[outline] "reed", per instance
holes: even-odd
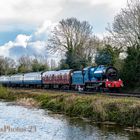
[[[36,106],[40,106],[40,108],[47,109],[51,110],[55,112],[60,112],[70,116],[83,117],[88,118],[95,121],[106,122],[106,121],[113,122],[117,123],[118,124],[137,127],[140,127],[140,101],[138,98],[126,97],[113,97],[105,95],[99,95],[101,94],[95,95],[84,95],[68,93],[61,93],[57,92],[57,93],[52,92],[40,93],[31,93],[30,91],[26,92],[22,92],[15,90],[11,90],[0,86],[0,99],[4,99],[7,101],[15,101],[23,104],[27,103],[28,105],[29,103],[36,107]]]

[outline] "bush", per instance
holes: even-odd
[[[0,99],[5,99],[9,101],[11,101],[15,99],[16,98],[14,94],[12,94],[12,93],[9,89],[2,86],[0,86]]]
[[[122,77],[124,81],[126,87],[129,88],[135,88],[140,87],[140,46],[134,46],[130,48],[128,48],[127,53],[128,55],[124,62],[124,65],[122,71]]]

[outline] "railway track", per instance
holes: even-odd
[[[133,97],[140,98],[140,93],[139,92],[135,93],[137,92],[133,93],[134,92],[123,92],[119,93],[113,92],[104,92],[90,91],[81,91],[69,90],[65,90],[51,89],[52,90],[48,89],[50,90],[44,89],[32,89],[26,88],[22,89],[20,88],[16,88],[16,90],[21,90],[22,91],[29,92],[29,91],[33,93],[44,93],[48,91],[48,92],[52,92],[52,93],[56,92],[60,92],[65,93],[63,92],[68,93],[73,93],[78,94],[93,95],[98,94],[111,96],[126,97]]]
[[[114,96],[127,97],[133,97],[140,98],[140,93],[131,93],[133,92],[129,93],[126,93],[122,92],[122,93],[108,92],[101,92],[87,91],[79,91],[81,92],[77,91],[73,91],[76,93],[82,94],[86,94],[90,95],[97,94],[105,95]],[[65,90],[65,92],[66,92],[66,91]]]
[[[127,97],[133,97],[140,98],[140,93],[135,94],[137,93],[100,93],[102,94],[111,95],[109,96],[114,96]]]

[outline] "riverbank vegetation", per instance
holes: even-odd
[[[111,97],[111,96],[96,94],[98,95],[83,95],[71,93],[61,93],[57,92],[57,93],[49,91],[43,92],[41,94],[41,91],[37,93],[38,92],[24,91],[17,90],[2,88],[4,87],[0,87],[0,99],[4,99],[6,101],[14,101],[20,105],[39,107],[44,109],[48,109],[57,113],[63,113],[69,116],[73,116],[91,119],[92,121],[99,122],[104,122],[108,121],[117,123],[118,124],[132,126],[136,127],[140,127],[140,100],[136,98],[132,98],[124,97],[123,98],[119,97]]]

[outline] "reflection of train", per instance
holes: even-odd
[[[40,87],[47,88],[70,89],[96,90],[103,90],[110,89],[108,90],[120,89],[123,85],[123,84],[122,80],[118,78],[118,73],[117,69],[111,66],[112,67],[108,67],[101,65],[100,66],[94,67],[87,67],[80,71],[74,71],[70,69],[66,70],[51,71],[41,72],[35,72],[22,74],[18,74],[9,76],[0,76],[0,84],[5,85],[3,86],[19,87],[17,86],[24,87]]]

